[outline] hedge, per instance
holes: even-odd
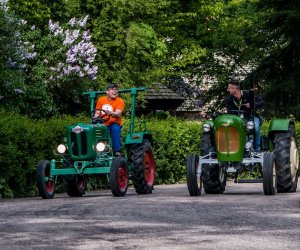
[[[51,160],[54,156],[53,151],[56,147],[58,143],[61,143],[65,132],[65,126],[71,124],[79,122],[88,122],[89,118],[83,115],[75,116],[77,117],[66,116],[58,117],[47,120],[32,120],[26,117],[0,110],[0,197],[6,198],[35,196],[38,195],[35,185],[35,176],[36,166],[39,160],[44,159]],[[188,154],[194,152],[199,153],[200,142],[201,138],[201,122],[182,120],[167,115],[163,118],[151,117],[147,117],[147,128],[153,133],[153,148],[155,157],[156,169],[156,184],[166,183],[167,184],[185,181],[185,162]],[[93,181],[88,187],[91,189],[99,188],[104,182]],[[122,132],[123,138],[128,130],[129,120],[124,118],[124,128]],[[267,131],[268,127],[267,122],[262,126],[262,131]],[[298,134],[300,126],[298,122],[296,128]]]

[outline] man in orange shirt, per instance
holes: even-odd
[[[123,98],[118,97],[118,87],[116,83],[110,83],[107,87],[107,95],[101,97],[97,100],[96,109],[101,109],[104,111],[96,110],[93,118],[97,118],[100,114],[103,115],[105,114],[109,116],[109,120],[103,123],[108,127],[112,138],[112,143],[113,151],[115,156],[120,156],[121,146],[121,133],[122,121],[121,116],[125,106]]]

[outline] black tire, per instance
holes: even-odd
[[[71,197],[81,197],[85,194],[86,184],[86,177],[83,175],[67,175],[63,177],[65,187],[67,194]]]
[[[128,187],[128,182],[129,178],[127,165],[126,160],[122,157],[117,157],[113,159],[112,164],[110,170],[109,180],[112,194],[116,197],[120,197],[125,195],[127,191]]]
[[[225,169],[221,167],[220,168],[218,164],[202,164],[202,172],[201,176],[202,178],[204,191],[208,194],[220,194],[224,192],[225,191],[226,181],[226,173]],[[215,151],[213,145],[213,134],[205,133],[202,135],[201,150],[201,156],[204,156],[210,153]]]
[[[283,132],[275,134],[274,139],[274,151],[276,168],[277,184],[277,192],[285,193],[286,192],[295,192],[297,188],[298,176],[299,158],[297,146],[297,142],[294,130],[292,127],[289,132]]]
[[[267,195],[274,195],[276,192],[276,170],[274,158],[274,154],[272,152],[268,152],[264,155],[263,166],[263,186],[264,194]]]
[[[152,193],[153,188],[155,179],[155,166],[154,155],[150,143],[147,141],[142,142],[144,143],[132,145],[130,156],[130,161],[132,165],[132,179],[136,193],[141,194],[148,194]]]
[[[51,199],[54,197],[55,191],[55,177],[52,179],[50,179],[50,162],[47,160],[40,160],[37,166],[36,175],[36,183],[39,193],[40,196],[44,199]]]
[[[197,176],[197,173],[199,158],[198,156],[194,154],[190,154],[187,158],[186,165],[186,171],[187,183],[188,189],[190,196],[199,196],[201,195],[202,187],[202,181],[201,176]]]

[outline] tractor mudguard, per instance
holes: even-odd
[[[289,119],[272,119],[270,123],[269,128],[268,135],[269,141],[273,141],[274,134],[281,131],[282,132],[289,131],[290,125],[295,126],[295,122],[293,120]]]
[[[294,122],[289,119],[272,119],[269,126],[269,133],[273,131],[287,131],[289,130],[289,126],[290,124],[294,124]]]
[[[141,143],[145,140],[147,140],[151,142],[152,144],[152,137],[151,133],[150,133],[146,131],[142,132],[139,132],[130,134],[130,133],[127,134],[125,140],[125,145],[129,145],[134,144]]]
[[[212,128],[214,124],[213,121],[213,120],[207,120],[203,123],[205,124],[209,124]]]

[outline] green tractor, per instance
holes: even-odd
[[[233,114],[222,114],[213,119],[205,121],[202,128],[201,157],[196,154],[190,154],[187,158],[186,165],[187,185],[190,196],[197,196],[201,195],[202,185],[206,194],[222,194],[225,190],[227,173],[233,174],[236,183],[255,182],[263,182],[264,195],[273,195],[277,192],[295,192],[297,188],[298,176],[299,159],[295,129],[295,122],[291,119],[274,119],[270,122],[268,135],[261,135],[261,152],[257,153],[253,149],[254,124],[253,117],[245,119],[243,114],[239,110],[237,115]],[[258,173],[257,179],[237,179],[244,172],[253,172]]]
[[[66,127],[66,134],[63,144],[58,145],[56,152],[60,159],[42,160],[38,162],[36,173],[36,183],[40,196],[45,199],[50,199],[54,197],[56,181],[58,176],[62,176],[67,193],[71,197],[79,197],[85,194],[88,175],[106,175],[109,182],[112,194],[117,197],[126,195],[129,179],[131,179],[137,194],[147,194],[152,193],[155,177],[155,165],[153,151],[151,146],[152,140],[152,135],[147,129],[144,121],[135,121],[135,103],[138,92],[147,90],[144,88],[132,88],[130,89],[120,89],[118,93],[130,93],[132,101],[129,132],[126,136],[124,146],[126,150],[126,158],[122,157],[114,157],[112,150],[112,142],[108,128],[103,123],[107,117],[103,117],[97,118],[97,123],[92,122],[88,124],[79,123],[72,125]],[[106,91],[93,91],[82,93],[90,98],[90,112],[92,121],[95,110],[95,101],[97,96],[106,93]]]

